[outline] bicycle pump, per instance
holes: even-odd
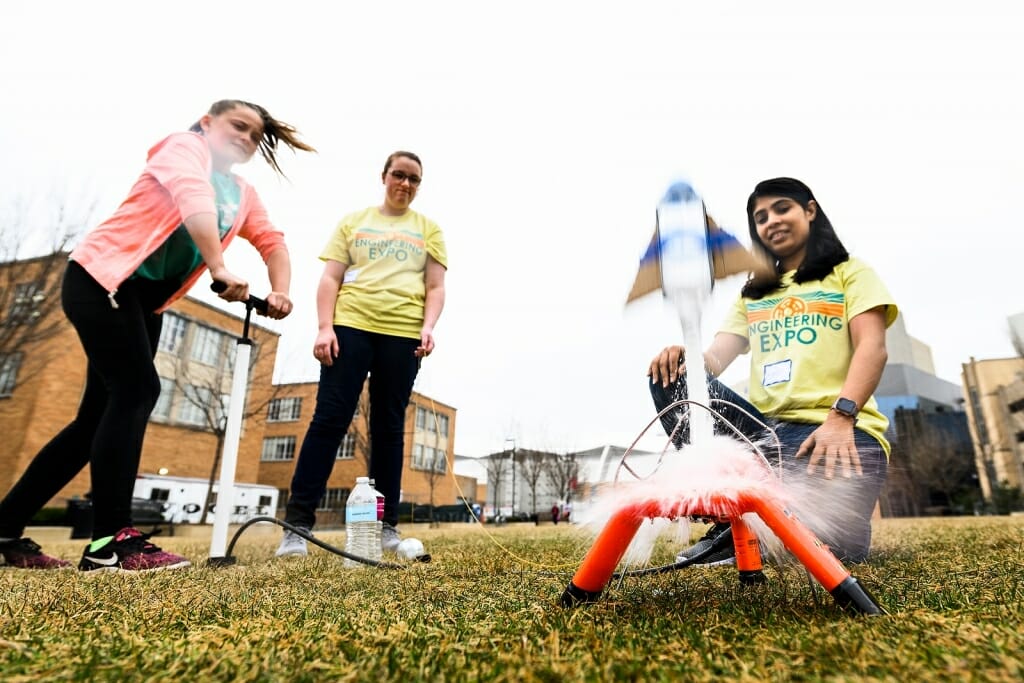
[[[253,342],[249,337],[251,315],[253,310],[266,314],[268,307],[267,301],[251,295],[245,302],[246,310],[241,337],[236,339],[236,352],[221,461],[217,500],[214,511],[214,520],[208,565],[213,566],[226,566],[236,561],[225,553],[230,516],[233,505],[234,481],[244,408],[252,346]],[[219,293],[227,289],[224,283],[216,281],[211,284],[212,291]]]

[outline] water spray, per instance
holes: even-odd
[[[672,182],[657,208],[655,234],[641,262],[641,268],[627,302],[659,288],[680,319],[685,349],[690,349],[685,376],[687,398],[666,408],[649,426],[670,410],[686,407],[680,425],[668,436],[671,445],[684,419],[689,423],[689,442],[674,457],[689,458],[719,455],[700,451],[713,449],[715,419],[729,428],[748,448],[743,462],[761,473],[760,485],[737,484],[726,470],[670,497],[654,489],[658,481],[634,489],[632,497],[622,497],[562,595],[561,604],[569,608],[598,600],[645,519],[708,518],[729,523],[740,583],[746,585],[765,582],[759,540],[749,524],[761,520],[843,609],[870,616],[885,612],[830,551],[791,511],[764,454],[723,417],[712,410],[701,346],[700,319],[715,279],[737,272],[764,272],[764,262],[749,253],[735,257],[744,248],[710,222],[702,199],[687,181]],[[645,572],[660,573],[696,564],[729,541],[729,535],[724,535],[707,550],[687,560]],[[625,462],[631,446],[619,467],[637,476]],[[663,465],[664,451],[657,468]]]

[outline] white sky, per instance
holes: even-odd
[[[290,181],[278,181],[260,160],[235,169],[256,184],[275,222],[286,231],[293,259],[295,315],[280,324],[279,380],[316,378],[314,290],[322,267],[317,256],[341,215],[382,200],[379,176],[386,154],[403,147],[423,157],[425,181],[414,206],[444,228],[450,255],[446,308],[436,331],[438,349],[424,365],[415,389],[458,409],[456,453],[475,456],[503,449],[511,436],[520,447],[576,450],[610,442],[627,446],[653,416],[644,371],[654,352],[682,337],[678,320],[656,295],[627,309],[622,305],[652,226],[655,203],[677,173],[691,177],[716,219],[746,242],[745,200],[756,181],[787,174],[809,184],[849,250],[878,270],[904,312],[909,333],[931,346],[939,376],[958,383],[961,362],[1013,355],[1006,318],[1024,308],[1019,200],[1024,182],[1023,25],[1019,3],[996,1],[911,3],[731,2],[358,2],[36,2],[0,3],[1,182],[9,198],[25,193],[98,197],[97,219],[111,213],[138,175],[148,147],[172,131],[186,129],[216,99],[235,97],[256,101],[300,129],[319,155],[280,155]],[[240,242],[227,253],[229,266],[251,279],[256,294],[267,289],[265,271],[252,249]],[[741,281],[720,282],[703,324],[708,340]],[[747,374],[743,357],[725,375],[731,381]],[[192,293],[209,301],[205,281]]]

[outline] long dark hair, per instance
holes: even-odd
[[[811,222],[805,257],[794,275],[794,282],[799,283],[824,279],[838,264],[847,261],[850,255],[837,236],[831,223],[810,189],[802,182],[793,178],[781,177],[759,182],[748,199],[746,209],[750,236],[753,244],[771,256],[775,264],[776,276],[771,278],[750,279],[744,286],[741,293],[744,297],[759,299],[780,287],[781,264],[759,237],[753,215],[754,204],[759,197],[776,196],[791,198],[806,210],[813,199],[816,205],[816,216]]]
[[[266,162],[281,176],[285,176],[278,163],[276,156],[278,143],[282,142],[294,151],[299,150],[315,152],[314,148],[299,139],[297,128],[276,119],[262,106],[242,100],[234,99],[225,99],[213,103],[208,112],[210,116],[215,116],[240,106],[247,107],[255,111],[260,115],[263,125],[263,134],[258,146],[259,152]],[[188,129],[194,132],[202,133],[201,123],[197,121]]]

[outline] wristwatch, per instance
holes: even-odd
[[[855,419],[859,411],[859,406],[855,401],[839,396],[831,407],[832,410],[842,415]]]

